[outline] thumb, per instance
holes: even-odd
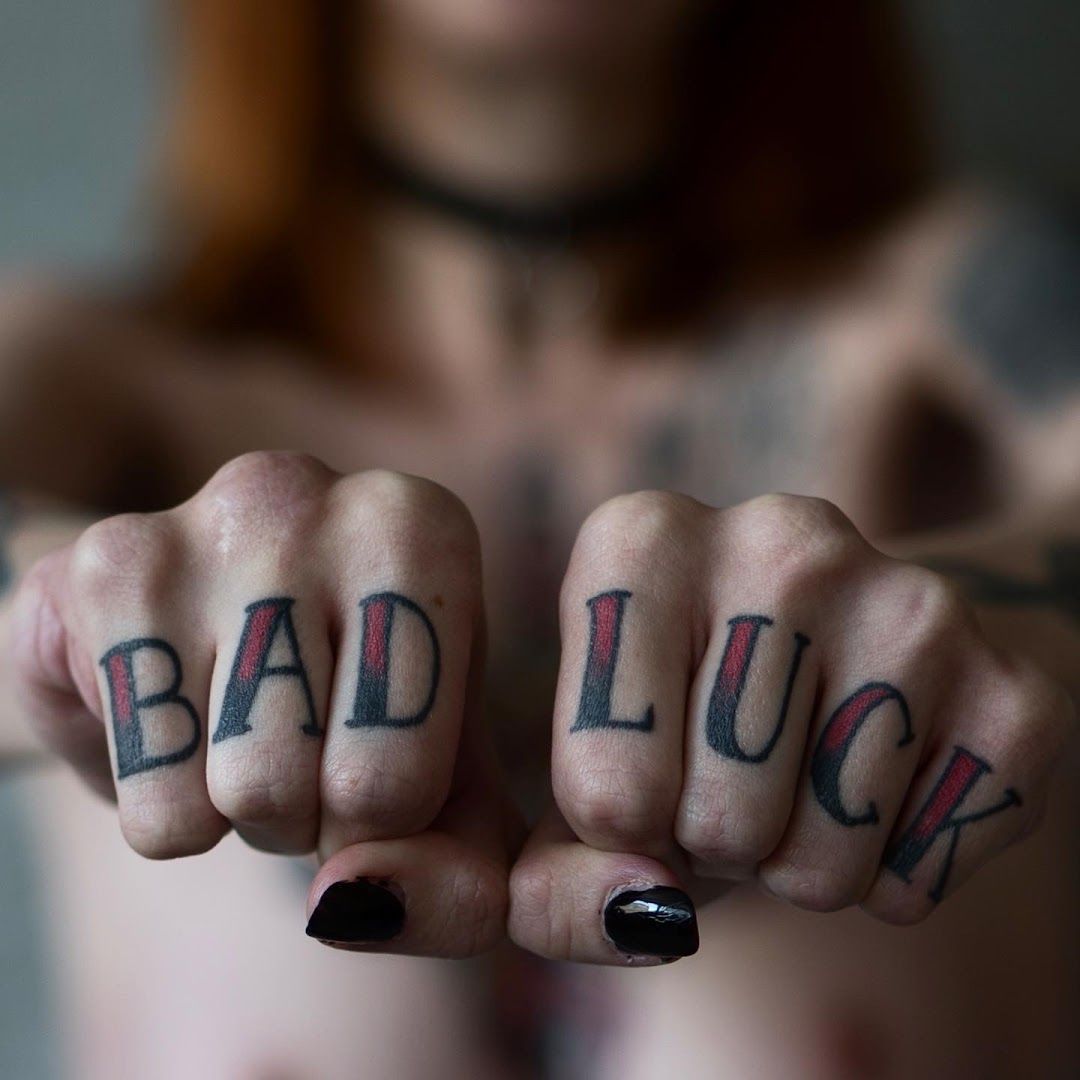
[[[692,954],[699,948],[695,907],[674,873],[662,863],[650,857],[596,850],[579,841],[553,805],[531,836],[510,876],[509,933],[515,944],[547,958],[615,965],[654,965]]]

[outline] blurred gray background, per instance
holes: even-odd
[[[119,265],[137,256],[147,233],[140,182],[154,151],[154,127],[162,78],[159,53],[164,5],[154,0],[0,0],[0,264],[62,263],[68,266]],[[1002,181],[1038,196],[1080,204],[1080,136],[1076,116],[1080,101],[1080,2],[1076,0],[900,0],[922,68],[941,158],[950,173]]]

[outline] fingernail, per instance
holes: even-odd
[[[400,934],[405,922],[405,909],[401,900],[386,887],[365,879],[332,883],[323,893],[307,924],[306,935],[320,940],[339,943],[362,943],[387,941]]]
[[[618,893],[608,903],[604,912],[604,927],[608,937],[620,951],[634,955],[669,958],[689,956],[698,951],[699,939],[695,909],[689,896],[677,888],[658,886],[643,890],[629,890]]]

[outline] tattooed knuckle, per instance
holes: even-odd
[[[168,526],[164,515],[148,514],[124,514],[105,519],[89,527],[76,542],[72,554],[69,573],[72,587],[76,595],[92,603],[111,602],[126,591],[144,596],[167,585],[175,575],[179,553],[175,535]]]

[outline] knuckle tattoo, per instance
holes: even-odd
[[[171,582],[177,567],[179,546],[165,515],[125,514],[105,519],[90,526],[75,543],[70,565],[71,582],[75,592],[93,604],[109,604],[128,596],[151,595]]]

